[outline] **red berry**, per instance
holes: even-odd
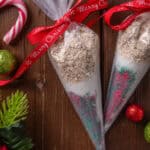
[[[143,119],[144,115],[144,111],[142,107],[136,104],[133,104],[129,106],[128,107],[126,110],[126,117],[130,120],[134,122],[139,122]]]
[[[6,146],[4,145],[2,146],[0,146],[0,150],[8,150]]]

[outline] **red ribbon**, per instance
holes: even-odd
[[[104,18],[107,24],[113,29],[119,31],[117,30],[122,30],[126,28],[134,21],[137,16],[144,12],[146,12],[150,11],[150,0],[132,0],[134,1],[124,3],[116,6],[110,9],[104,14]],[[129,16],[118,25],[112,25],[111,23],[111,19],[114,14],[119,12],[123,12],[125,11],[129,11],[133,12],[133,14]]]
[[[38,45],[24,61],[18,69],[14,76],[11,79],[7,80],[1,80],[0,82],[0,86],[3,86],[8,84],[12,82],[16,79],[20,77],[33,63],[37,60],[48,50],[50,46],[56,42],[60,36],[61,35],[66,31],[71,22],[74,22],[72,21],[79,23],[83,22],[92,12],[106,8],[108,5],[107,0],[87,0],[87,2],[82,4],[82,0],[77,0],[76,4],[60,19],[52,26],[44,27],[40,27],[36,28],[28,34],[28,38],[31,43],[32,44],[36,44]]]

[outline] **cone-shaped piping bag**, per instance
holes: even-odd
[[[49,57],[68,95],[70,100],[73,105],[76,112],[80,118],[94,145],[97,150],[105,150],[104,140],[103,119],[101,100],[101,91],[99,58],[99,38],[96,33],[87,27],[83,25],[75,23],[71,23],[68,29],[60,39],[53,45],[49,51]]]
[[[124,31],[120,32],[118,37],[117,46],[116,52],[113,64],[112,72],[111,76],[108,90],[106,103],[104,112],[105,120],[105,132],[108,130],[115,120],[124,106],[127,102],[141,80],[150,67],[150,14],[149,12],[141,15],[137,17],[135,21]]]
[[[75,110],[80,118],[90,137],[94,145],[97,150],[105,150],[104,137],[103,122],[103,118],[101,102],[101,86],[100,82],[99,61],[99,39],[97,35],[93,31],[87,27],[76,23],[71,23],[67,31],[60,38],[50,49],[48,53],[51,61],[69,97],[71,102],[73,105]],[[33,0],[45,13],[48,16],[53,20],[59,20],[71,7],[74,1],[75,0]]]

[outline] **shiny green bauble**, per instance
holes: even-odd
[[[145,127],[144,131],[144,135],[145,139],[149,144],[150,142],[150,123],[149,121]]]
[[[10,51],[6,50],[0,50],[0,74],[3,75],[11,73],[16,67],[17,62],[15,57]]]

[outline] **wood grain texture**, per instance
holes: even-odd
[[[17,81],[11,85],[4,87],[0,89],[0,100],[1,100],[11,93],[17,89],[23,90],[28,93],[30,101],[30,112],[29,117],[27,123],[28,130],[28,134],[32,137],[35,144],[34,150],[95,150],[81,123],[68,99],[62,86],[59,81],[53,68],[48,59],[47,55],[44,55],[41,59],[37,61],[27,73]],[[106,136],[107,150],[136,150],[150,150],[150,145],[145,143],[143,136],[143,130],[144,124],[134,124],[126,120],[123,112],[121,114],[115,123]],[[108,28],[102,21],[95,26],[94,30],[100,35],[101,50],[101,68],[103,91],[103,98],[105,103],[106,94],[111,68],[116,43],[117,33]],[[51,25],[52,23],[42,12],[31,0],[27,0],[26,2],[28,6],[29,16],[28,22],[22,33],[20,35],[10,46],[5,47],[1,47],[1,49],[6,48],[12,50],[14,54],[16,54],[20,61],[21,61],[30,53],[33,48],[28,42],[25,37],[28,32],[32,29],[37,26],[44,25]],[[131,101],[136,101],[144,107],[145,112],[147,120],[150,120],[150,103],[149,99],[150,95],[149,91],[150,89],[150,74],[148,73],[140,85],[131,99]],[[0,27],[0,38],[2,38],[4,34],[12,24],[15,20],[17,16],[17,12],[15,8],[5,8],[0,10],[0,18],[1,22]],[[111,0],[111,6],[117,4],[115,0]],[[118,21],[118,18],[113,19]]]

